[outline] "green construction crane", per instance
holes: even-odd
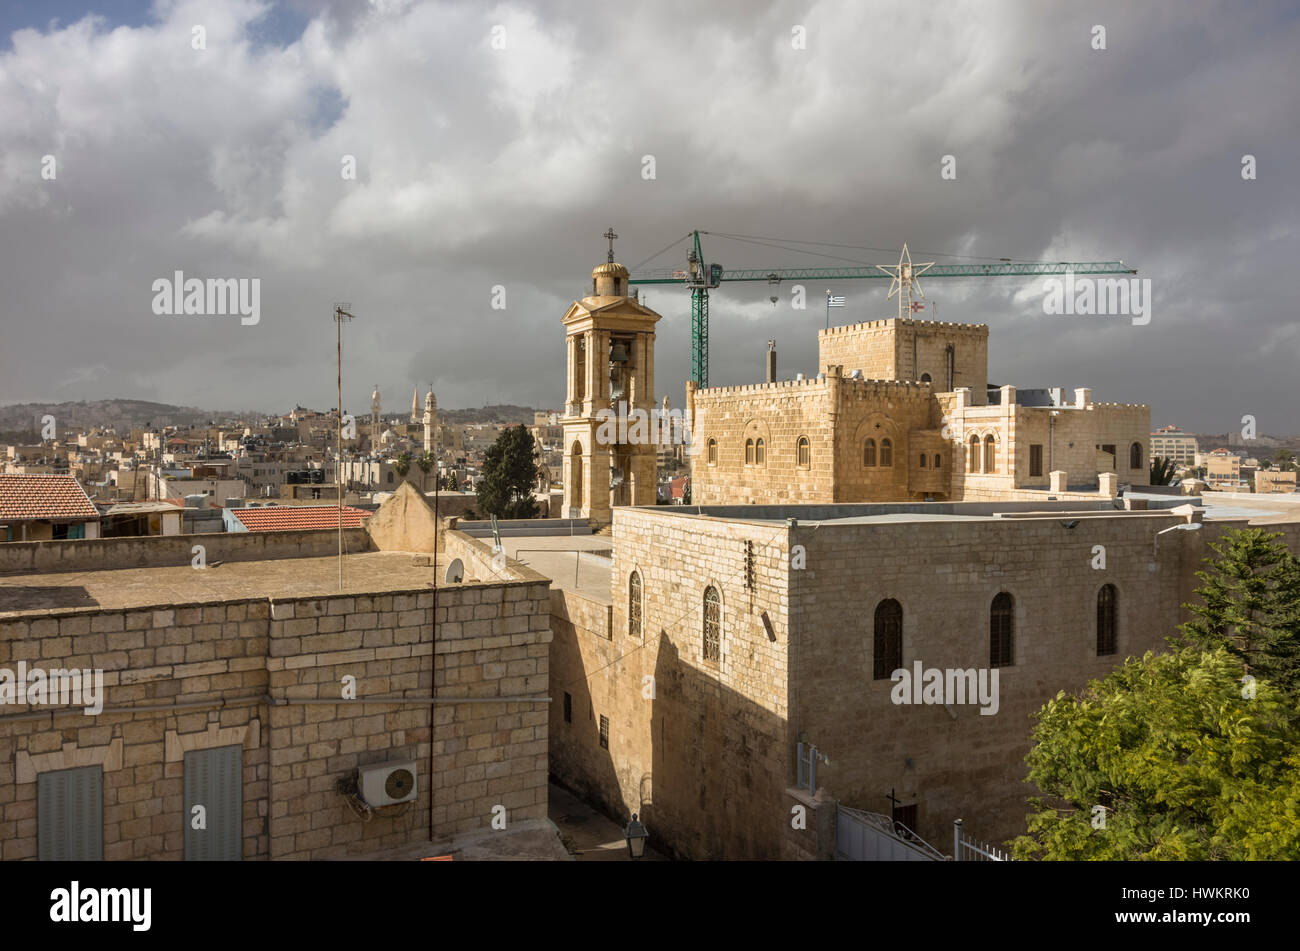
[[[923,299],[917,278],[922,274],[929,278],[992,277],[1026,277],[1072,273],[1076,275],[1137,274],[1137,270],[1121,261],[1101,262],[1014,262],[1006,258],[995,264],[912,264],[906,244],[897,265],[856,265],[821,268],[749,269],[725,270],[719,263],[705,264],[700,242],[701,231],[692,231],[693,243],[685,270],[667,268],[640,270],[629,277],[629,284],[683,284],[691,290],[692,379],[702,388],[708,387],[708,337],[709,291],[724,282],[763,282],[775,285],[785,280],[892,279],[888,298],[898,297],[899,317],[908,316],[921,308],[910,299],[914,287]]]

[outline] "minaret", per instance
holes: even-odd
[[[413,390],[412,402],[410,420],[411,425],[420,423],[419,408],[418,384]]]
[[[434,431],[436,426],[437,406],[436,398],[431,387],[425,399],[425,409],[423,417],[424,436],[423,441],[424,452],[431,452],[434,447]]]
[[[613,505],[654,505],[656,489],[656,450],[648,418],[654,406],[653,385],[655,325],[662,317],[629,296],[627,268],[614,261],[612,242],[616,236],[611,229],[604,236],[611,243],[606,262],[592,270],[592,294],[571,305],[563,318],[567,341],[567,381],[564,417],[565,449],[564,463],[565,515],[572,518],[587,518],[593,530],[611,522]]]
[[[371,436],[371,452],[375,451],[379,444],[381,412],[381,400],[379,387],[377,383],[374,387],[371,398],[371,412],[370,416]]]

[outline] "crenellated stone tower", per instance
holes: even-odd
[[[657,408],[654,396],[654,357],[655,325],[661,316],[628,295],[628,269],[613,260],[612,242],[607,262],[593,269],[591,295],[571,304],[563,319],[567,348],[567,388],[563,424],[565,436],[564,477],[564,516],[587,518],[594,529],[611,522],[613,505],[654,505],[656,494],[656,445],[633,426],[636,415]],[[620,412],[631,417],[623,427],[616,424]]]

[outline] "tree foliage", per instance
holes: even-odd
[[[1012,844],[1017,857],[1059,859],[1300,859],[1300,563],[1275,536],[1258,529],[1232,530],[1211,546],[1215,556],[1200,573],[1199,603],[1186,605],[1193,617],[1170,639],[1173,653],[1148,653],[1087,687],[1078,698],[1061,692],[1037,714],[1027,778],[1046,796],[1032,799],[1027,833]]]
[[[394,469],[400,478],[405,479],[410,469],[412,461],[411,453],[407,452],[403,452],[397,458],[394,464]]]
[[[484,513],[506,519],[520,519],[537,517],[537,506],[532,494],[537,475],[535,440],[523,425],[519,425],[503,430],[485,455],[481,481],[477,490],[477,500]]]
[[[1200,601],[1185,605],[1194,618],[1181,626],[1176,643],[1210,651],[1221,646],[1241,662],[1246,673],[1271,680],[1290,693],[1300,678],[1300,561],[1279,541],[1280,533],[1270,534],[1257,528],[1231,531],[1210,546],[1218,559],[1207,559],[1207,569],[1196,573],[1203,585],[1197,589]]]
[[[1152,457],[1150,467],[1150,485],[1166,486],[1172,484],[1176,473],[1177,467],[1174,460],[1162,457]]]
[[[1060,694],[1040,711],[1029,756],[1029,780],[1056,803],[1034,797],[1026,834],[1012,843],[1017,858],[1139,860],[1300,859],[1300,754],[1297,711],[1266,680],[1243,686],[1241,664],[1225,650],[1205,652],[1190,648],[1171,654],[1146,653],[1099,682],[1092,682],[1081,698]]]

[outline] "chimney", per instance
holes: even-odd
[[[777,356],[775,346],[776,341],[773,339],[768,339],[768,350],[766,354],[766,382],[770,384],[776,382],[776,358]]]

